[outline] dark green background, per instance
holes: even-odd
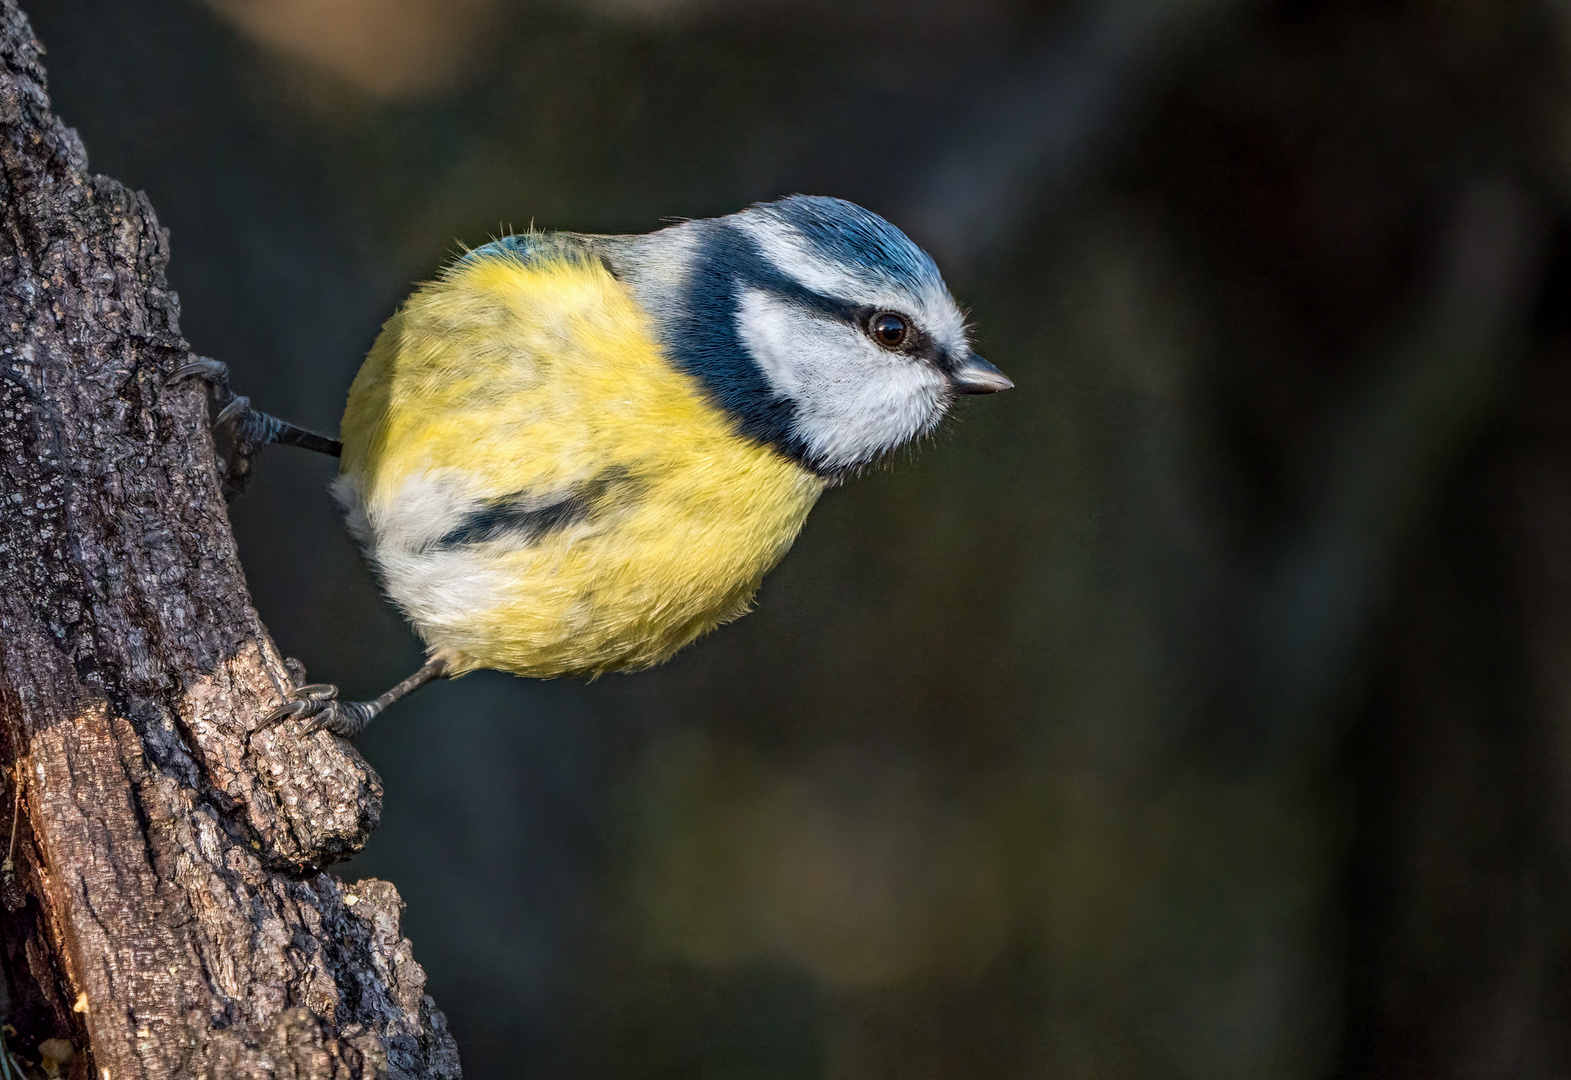
[[[975,323],[979,349],[1019,384],[1000,397],[964,401],[937,444],[828,495],[750,616],[646,675],[547,684],[484,673],[424,691],[360,740],[388,787],[383,827],[344,873],[391,878],[409,903],[405,926],[473,1077],[892,1078],[1553,1077],[1571,1072],[1571,454],[1566,287],[1571,278],[1571,10],[1546,0],[1331,3],[1155,0],[1028,4],[1006,0],[501,3],[441,84],[393,97],[368,92],[186,0],[33,0],[58,112],[82,133],[95,168],[148,192],[171,237],[184,334],[267,410],[332,432],[357,363],[400,297],[456,251],[511,226],[635,232],[794,191],[838,194],[884,213],[933,250]],[[325,491],[333,463],[282,449],[232,511],[259,608],[284,650],[355,697],[376,694],[419,663],[419,647],[361,566]]]

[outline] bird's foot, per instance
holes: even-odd
[[[389,706],[430,682],[449,677],[449,658],[440,655],[430,659],[417,671],[372,701],[360,702],[342,702],[337,700],[338,688],[330,683],[303,684],[304,668],[296,661],[285,661],[296,684],[288,693],[290,701],[269,713],[257,730],[261,730],[287,720],[301,718],[306,720],[305,734],[325,730],[344,738],[352,738],[364,731],[371,721]]]
[[[306,721],[302,733],[307,735],[324,730],[343,738],[352,738],[360,734],[384,708],[377,702],[347,702],[337,700],[338,688],[331,684],[317,683],[298,686],[290,691],[291,700],[273,711],[264,718],[259,728],[265,729],[290,720],[301,719]]]
[[[314,433],[253,408],[248,397],[234,393],[230,385],[228,365],[210,358],[198,357],[174,371],[166,382],[171,386],[197,377],[207,385],[217,411],[213,423],[213,429],[228,429],[230,446],[227,458],[219,463],[225,498],[230,501],[244,491],[251,469],[252,459],[263,446],[271,444],[294,445],[335,456],[341,454],[341,443]]]

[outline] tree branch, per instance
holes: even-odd
[[[164,386],[168,373],[189,357],[178,328],[178,300],[164,281],[169,242],[145,197],[87,170],[81,141],[50,112],[36,40],[14,0],[0,0],[0,758],[11,780],[0,803],[4,836],[16,827],[15,856],[0,880],[1,934],[11,1051],[36,1061],[44,1039],[67,1039],[76,1049],[72,1077],[458,1077],[457,1052],[397,926],[400,902],[391,884],[345,885],[321,869],[359,850],[380,815],[380,780],[352,748],[324,734],[299,741],[281,729],[249,734],[291,678],[251,605],[219,491],[201,389]]]

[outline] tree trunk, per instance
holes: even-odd
[[[0,767],[0,839],[11,855],[0,867],[0,925],[9,1052],[39,1071],[82,1077],[458,1077],[457,1051],[397,925],[401,903],[392,885],[371,880],[347,886],[321,869],[359,850],[380,815],[381,782],[353,748],[323,733],[301,739],[286,729],[254,730],[291,682],[289,672],[252,607],[223,506],[201,384],[166,387],[167,374],[189,358],[177,324],[178,300],[164,281],[169,242],[144,195],[87,172],[84,148],[50,111],[36,40],[14,0],[0,0]]]

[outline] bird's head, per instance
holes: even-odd
[[[671,360],[696,377],[747,434],[771,444],[813,470],[833,479],[865,466],[934,429],[960,393],[992,393],[1013,385],[1000,371],[972,352],[964,319],[931,258],[888,221],[854,204],[825,196],[792,196],[720,218],[685,222],[646,236],[627,238],[607,253],[614,270],[626,279],[654,321]]]

